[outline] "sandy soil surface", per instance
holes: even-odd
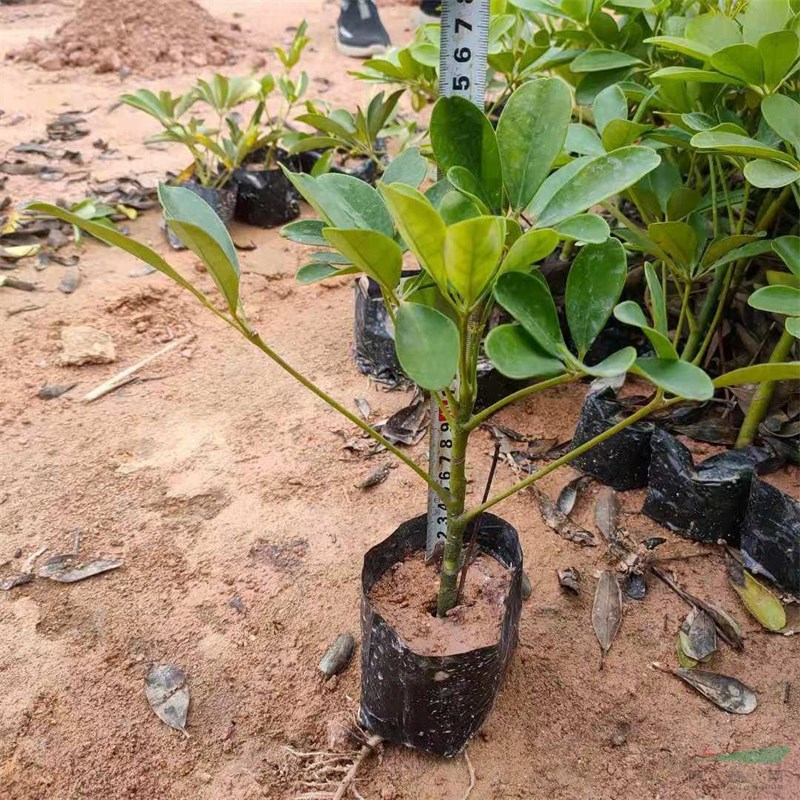
[[[17,270],[40,287],[34,294],[0,288],[0,563],[46,544],[52,553],[65,552],[80,528],[83,554],[123,558],[124,568],[71,586],[40,580],[0,595],[0,797],[16,800],[120,799],[191,800],[290,798],[303,791],[296,760],[285,748],[326,749],[330,721],[353,718],[358,699],[358,659],[339,678],[323,684],[316,667],[327,646],[342,631],[358,632],[360,556],[401,522],[424,509],[425,492],[414,476],[400,467],[369,492],[353,488],[386,457],[359,459],[341,448],[344,423],[159,275],[132,277],[138,263],[92,242],[81,253],[82,283],[72,296],[57,291],[64,267]],[[748,635],[743,655],[723,647],[715,666],[756,689],[760,706],[750,717],[728,716],[649,664],[656,660],[675,666],[675,635],[688,608],[663,585],[651,585],[646,601],[626,603],[623,627],[601,673],[589,615],[597,571],[608,566],[603,548],[582,549],[559,538],[544,525],[531,495],[522,493],[499,510],[520,532],[534,593],[523,609],[520,647],[495,709],[469,752],[477,777],[471,800],[518,798],[570,800],[754,800],[791,800],[800,782],[800,639],[765,634],[744,612],[726,583],[720,555],[677,562],[675,571],[690,589],[734,612]],[[351,361],[352,284],[299,289],[292,279],[300,254],[274,232],[234,228],[236,241],[254,241],[257,250],[241,253],[245,301],[251,318],[277,350],[346,404],[365,396],[379,418],[404,405],[410,396],[380,391],[356,372]],[[92,134],[70,145],[84,153],[94,180],[133,173],[154,179],[183,165],[173,150],[147,150],[140,140],[153,130],[146,117],[124,107],[109,111],[118,93],[141,86],[180,88],[192,78],[188,72],[157,81],[2,63],[0,151],[43,134],[46,122],[66,108],[95,109],[87,117]],[[237,20],[258,48],[290,40],[286,27],[308,17],[314,45],[304,62],[325,97],[352,104],[368,97],[369,88],[347,79],[349,62],[332,49],[334,2],[206,2],[204,6],[226,21]],[[465,759],[444,761],[389,746],[366,765],[356,787],[367,800],[459,800],[469,784]],[[584,389],[571,385],[509,409],[500,421],[532,435],[571,437]],[[191,695],[188,738],[162,724],[146,704],[142,681],[152,663],[177,665],[187,673]],[[0,7],[0,52],[51,34],[73,9],[67,2]],[[113,335],[118,361],[110,366],[58,367],[59,329],[73,324],[90,324]],[[86,391],[175,336],[197,334],[189,348],[154,363],[139,382],[89,405],[79,402]],[[9,177],[5,190],[14,201],[82,197],[87,184]],[[698,551],[638,515],[642,492],[624,495],[625,526],[636,538],[666,534],[672,554]],[[775,746],[791,747],[782,764],[752,765],[697,760],[703,755]],[[490,439],[481,431],[470,452],[473,501],[489,467]],[[577,598],[560,591],[555,571],[568,565],[581,571],[585,586]],[[133,233],[166,252],[155,212],[132,224]],[[384,18],[396,42],[409,36],[407,6],[385,8]],[[51,402],[35,397],[42,384],[77,382],[76,389]],[[208,288],[191,255],[178,254],[173,261]],[[90,143],[105,138],[121,157],[101,161]],[[579,503],[577,519],[590,525],[594,486]],[[564,469],[544,482],[552,497],[574,473]],[[797,473],[781,472],[773,480],[797,492]],[[502,466],[495,485],[508,485],[515,476]],[[425,441],[409,452],[426,463]],[[41,309],[9,315],[30,302]]]

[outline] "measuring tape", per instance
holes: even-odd
[[[440,96],[459,96],[470,100],[484,111],[490,17],[490,0],[442,0],[440,44],[440,71],[439,90]],[[450,466],[452,462],[452,440],[450,426],[435,399],[431,399],[430,422],[429,474],[447,490],[450,486]],[[444,542],[447,526],[447,509],[435,492],[430,490],[428,500],[426,559],[431,560],[439,544]]]

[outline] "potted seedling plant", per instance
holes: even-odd
[[[486,115],[459,97],[438,100],[431,129],[434,164],[454,182],[426,196],[416,188],[417,174],[389,167],[377,189],[347,175],[288,176],[322,217],[295,229],[296,239],[341,255],[346,264],[318,261],[302,269],[333,275],[365,273],[378,283],[394,323],[397,354],[406,373],[436,399],[445,420],[453,455],[443,456],[433,475],[280,356],[247,318],[240,293],[238,257],[225,227],[202,198],[184,188],[161,185],[160,196],[168,226],[203,260],[223,299],[221,307],[145,245],[54,206],[37,202],[31,209],[69,221],[163,271],[296,380],[397,457],[438,497],[447,528],[440,557],[425,564],[426,517],[411,519],[366,553],[362,574],[362,670],[361,721],[378,736],[450,757],[460,751],[487,716],[516,646],[521,599],[523,557],[515,529],[491,512],[499,503],[650,414],[687,398],[704,402],[713,396],[716,386],[700,367],[681,360],[665,346],[653,357],[639,357],[633,347],[624,348],[591,367],[583,357],[618,303],[625,279],[626,255],[621,242],[611,239],[584,245],[572,265],[567,286],[566,317],[574,350],[567,347],[551,292],[535,265],[557,245],[560,226],[612,192],[633,184],[659,164],[659,156],[649,148],[628,147],[580,164],[578,169],[551,172],[566,135],[571,103],[570,89],[561,80],[549,78],[524,85],[508,98],[496,131]],[[467,505],[468,445],[471,435],[490,414],[516,399],[591,376],[619,378],[630,373],[652,385],[652,396],[645,406],[584,444],[476,505]],[[491,330],[485,348],[495,366],[507,375],[538,381],[483,411],[474,413],[479,346],[489,317],[496,302],[515,320]],[[798,365],[775,363],[747,368],[720,378],[717,385],[798,375]],[[416,274],[403,278],[404,253],[414,257]]]

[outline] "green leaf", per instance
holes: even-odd
[[[770,33],[762,37],[758,43],[758,49],[762,58],[764,70],[764,80],[768,87],[777,87],[789,72],[797,58],[800,47],[800,38],[794,30],[783,30]]]
[[[685,34],[686,38],[704,47],[713,46],[716,50],[742,41],[742,36],[739,26],[735,20],[718,13],[706,13],[693,18],[686,23]]]
[[[764,66],[761,54],[757,48],[752,45],[743,43],[728,46],[714,53],[710,60],[712,66],[721,73],[735,77],[748,84],[759,86],[764,83]]]
[[[688,187],[680,186],[672,192],[667,201],[666,212],[669,220],[680,220],[687,216],[699,206],[703,198],[701,193],[694,189],[689,189]]]
[[[787,267],[796,277],[800,278],[800,237],[791,235],[787,235],[779,237],[772,242],[772,249],[782,260]]]
[[[342,268],[338,268],[330,263],[318,262],[313,261],[299,268],[295,276],[296,281],[303,285],[308,285],[332,277],[336,277],[358,273],[359,269],[353,266]]]
[[[649,325],[642,309],[635,301],[626,301],[617,305],[613,311],[615,317],[622,322],[640,328],[645,334],[654,348],[659,360],[678,360],[678,355],[672,343],[666,335]]]
[[[593,157],[580,157],[573,160],[549,175],[535,195],[527,211],[532,217],[538,217],[553,195],[587,164],[593,161]]]
[[[685,361],[674,359],[650,358],[638,358],[630,371],[647,379],[658,387],[676,396],[689,400],[704,401],[708,400],[713,396],[714,388],[711,380],[703,370],[696,366]]]
[[[701,132],[694,135],[691,140],[691,146],[701,150],[717,150],[722,152],[743,155],[755,158],[763,158],[788,163],[796,167],[800,167],[800,163],[789,154],[763,144],[757,140],[735,134],[715,130]]]
[[[631,347],[625,347],[593,366],[582,364],[581,369],[593,377],[608,378],[613,377],[627,373],[636,361],[637,355],[635,348]]]
[[[666,36],[658,36],[645,39],[643,43],[656,45],[660,47],[668,50],[686,55],[699,61],[707,61],[711,56],[713,51],[708,45],[703,42],[682,37]]]
[[[559,236],[557,232],[551,229],[537,229],[528,231],[513,243],[501,265],[500,272],[520,271],[527,272],[536,263],[542,260],[552,253],[559,241]]]
[[[718,377],[714,381],[715,388],[723,388],[737,385],[770,381],[796,380],[800,379],[800,361],[795,362],[775,363],[768,363],[758,364],[733,370]]]
[[[104,243],[126,252],[158,270],[169,277],[182,287],[190,292],[207,307],[214,309],[207,297],[199,290],[185,279],[156,252],[144,245],[124,235],[114,228],[110,228],[98,223],[81,217],[56,205],[40,202],[34,202],[25,206],[25,210],[33,211],[56,218],[71,224],[84,231]]]
[[[627,119],[628,109],[626,94],[617,83],[606,88],[596,96],[592,106],[595,125],[601,136],[608,123],[615,119]]]
[[[231,314],[236,316],[239,303],[239,280],[240,270],[235,248],[226,227],[208,203],[192,191],[182,187],[171,187],[162,183],[158,186],[158,196],[164,210],[164,218],[168,226],[189,249],[202,260],[227,302]]]
[[[538,273],[531,274],[514,271],[501,275],[495,284],[494,295],[497,302],[511,314],[546,353],[560,359],[566,351],[554,301],[544,278]]]
[[[449,281],[463,299],[465,309],[471,309],[475,302],[482,294],[496,269],[503,251],[505,232],[504,218],[481,216],[459,222],[448,227],[445,232],[444,253],[445,270]]]
[[[749,613],[767,630],[775,632],[782,630],[786,626],[787,620],[785,611],[779,599],[763,584],[759,581],[749,572],[741,567],[732,557],[728,556],[728,571],[729,583],[739,596]]]
[[[800,317],[788,317],[785,321],[785,329],[794,337],[800,339]]]
[[[685,222],[675,221],[660,223],[654,223],[648,226],[648,237],[678,266],[686,272],[690,270],[696,259],[697,245],[697,236],[693,227]]]
[[[280,230],[281,236],[299,244],[318,246],[327,246],[327,242],[322,234],[322,229],[327,226],[323,220],[308,219],[310,220],[298,220],[283,226]]]
[[[608,87],[627,79],[632,67],[623,67],[623,68],[584,73],[580,79],[575,91],[575,100],[578,105],[592,105],[598,94]]]
[[[454,189],[458,191],[474,202],[484,215],[491,215],[491,202],[485,195],[482,187],[476,177],[464,167],[454,166],[449,169],[447,173],[447,179]]]
[[[783,29],[791,16],[791,11],[789,0],[749,0],[743,18],[743,37],[745,42],[756,45],[760,38],[766,34]]]
[[[497,143],[499,148],[504,184],[512,210],[517,211],[525,209],[550,171],[564,144],[571,115],[572,98],[566,83],[557,78],[541,78],[521,85],[509,98],[500,117],[497,128]]]
[[[603,132],[602,141],[604,148],[609,152],[632,144],[644,134],[652,129],[652,126],[633,122],[626,120],[619,119],[610,121]]]
[[[577,73],[597,72],[644,64],[641,60],[627,53],[620,51],[594,49],[585,52],[575,58],[570,65],[570,72]]]
[[[800,156],[800,103],[785,95],[776,94],[763,98],[761,105],[761,111],[766,122],[777,134],[794,148]]]
[[[437,164],[445,174],[453,166],[463,166],[476,177],[493,209],[499,210],[501,204],[503,179],[500,156],[496,135],[488,118],[467,99],[455,96],[439,98],[431,114],[430,130],[431,144]]]
[[[323,233],[328,242],[347,258],[350,262],[376,281],[387,290],[393,290],[399,285],[402,263],[402,251],[397,242],[381,233],[369,230],[324,228]]]
[[[419,148],[412,147],[405,150],[392,160],[382,176],[383,184],[400,183],[415,188],[419,186],[427,175],[427,161],[421,154]]]
[[[352,176],[330,173],[314,178],[308,175],[292,172],[282,167],[285,175],[300,193],[325,220],[329,226],[346,229],[374,230],[391,237],[395,233],[390,215],[376,190],[365,182]]]
[[[616,239],[610,238],[600,244],[588,244],[581,249],[571,266],[567,278],[565,300],[566,315],[570,332],[578,352],[578,357],[582,360],[596,338],[606,324],[623,290],[627,269],[627,258],[621,243]]]
[[[519,325],[504,324],[492,329],[485,340],[486,353],[493,365],[501,374],[514,379],[525,379],[534,377],[545,378],[557,376],[565,371],[563,363],[542,349],[532,337]]]
[[[666,299],[663,287],[654,267],[649,262],[645,262],[644,268],[645,272],[646,282],[650,296],[653,318],[655,327],[658,331],[666,336],[668,335],[668,324]]]
[[[444,263],[445,224],[441,216],[426,197],[412,187],[396,183],[391,185],[381,184],[380,191],[394,219],[401,236],[422,267],[434,280],[444,293],[447,289],[447,275]]]
[[[779,188],[800,181],[800,170],[784,163],[759,159],[745,163],[743,172],[745,177],[750,184],[759,188]]]
[[[686,67],[674,66],[676,67],[664,67],[650,74],[650,78],[655,84],[664,81],[705,83],[737,85],[743,85],[742,81],[731,76],[724,75],[715,71]]]
[[[606,150],[596,131],[586,125],[574,123],[569,125],[567,134],[563,147],[565,153],[574,153],[580,155],[596,156],[605,154]]]
[[[561,238],[595,244],[603,243],[610,237],[610,229],[606,220],[596,214],[588,213],[574,216],[558,224],[556,230]]]
[[[765,245],[764,253],[772,248],[772,242],[767,240],[760,239],[758,235],[735,235],[721,236],[711,242],[705,250],[702,256],[701,265],[705,268],[712,266],[720,259],[728,254],[744,245],[755,242]]]
[[[788,286],[766,286],[755,291],[748,299],[748,304],[754,308],[776,314],[781,314],[791,316],[800,316],[800,289]]]
[[[446,225],[452,225],[458,222],[476,217],[481,216],[482,212],[476,203],[460,191],[453,190],[447,193],[443,198],[438,209]]]
[[[402,302],[397,312],[395,327],[395,340],[398,359],[405,373],[421,387],[430,391],[439,391],[450,386],[456,373],[459,353],[459,336],[457,328],[451,319],[433,308],[418,303]]]
[[[645,175],[657,167],[661,160],[659,155],[649,147],[632,146],[620,149],[606,155],[595,158],[584,164],[572,178],[555,191],[538,218],[536,224],[541,227],[551,227],[593,206],[633,185]]]

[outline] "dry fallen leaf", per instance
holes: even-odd
[[[757,708],[757,699],[755,693],[743,683],[732,677],[705,670],[681,668],[675,669],[668,669],[655,662],[651,665],[660,671],[672,674],[681,679],[720,708],[730,713],[739,714],[749,714]]]
[[[185,729],[189,704],[189,692],[185,673],[177,667],[170,665],[158,665],[151,668],[145,680],[145,693],[148,701],[153,711],[165,724],[184,733],[188,739],[188,734]]]
[[[559,493],[556,503],[556,508],[563,514],[567,516],[573,511],[579,495],[583,488],[592,482],[593,478],[590,476],[581,475],[573,479],[566,484]]]
[[[77,582],[101,573],[119,568],[125,563],[121,560],[105,559],[96,559],[92,561],[80,563],[74,554],[55,555],[44,562],[37,572],[39,577],[46,578],[63,583],[70,583]]]
[[[537,500],[543,521],[563,538],[583,546],[596,546],[597,544],[592,533],[582,529],[574,523],[565,515],[558,510],[556,506],[548,496],[534,485],[531,487]]]
[[[611,487],[607,487],[599,493],[596,501],[594,513],[595,524],[598,529],[606,540],[610,542],[614,541],[619,527],[620,505],[617,493]]]
[[[605,569],[600,576],[596,590],[592,612],[592,625],[601,648],[601,657],[600,668],[603,668],[605,657],[609,651],[620,628],[622,619],[622,595],[619,583],[615,573]]]
[[[689,612],[681,627],[680,636],[681,649],[688,658],[696,662],[705,661],[713,655],[717,648],[716,629],[714,621],[705,611],[694,608]]]
[[[580,574],[577,569],[570,567],[558,570],[559,585],[575,594],[578,594],[580,590]]]
[[[750,614],[767,630],[775,632],[782,630],[786,625],[786,613],[780,601],[768,588],[749,573],[737,560],[726,553],[726,559],[729,581],[732,587],[737,593]]]

